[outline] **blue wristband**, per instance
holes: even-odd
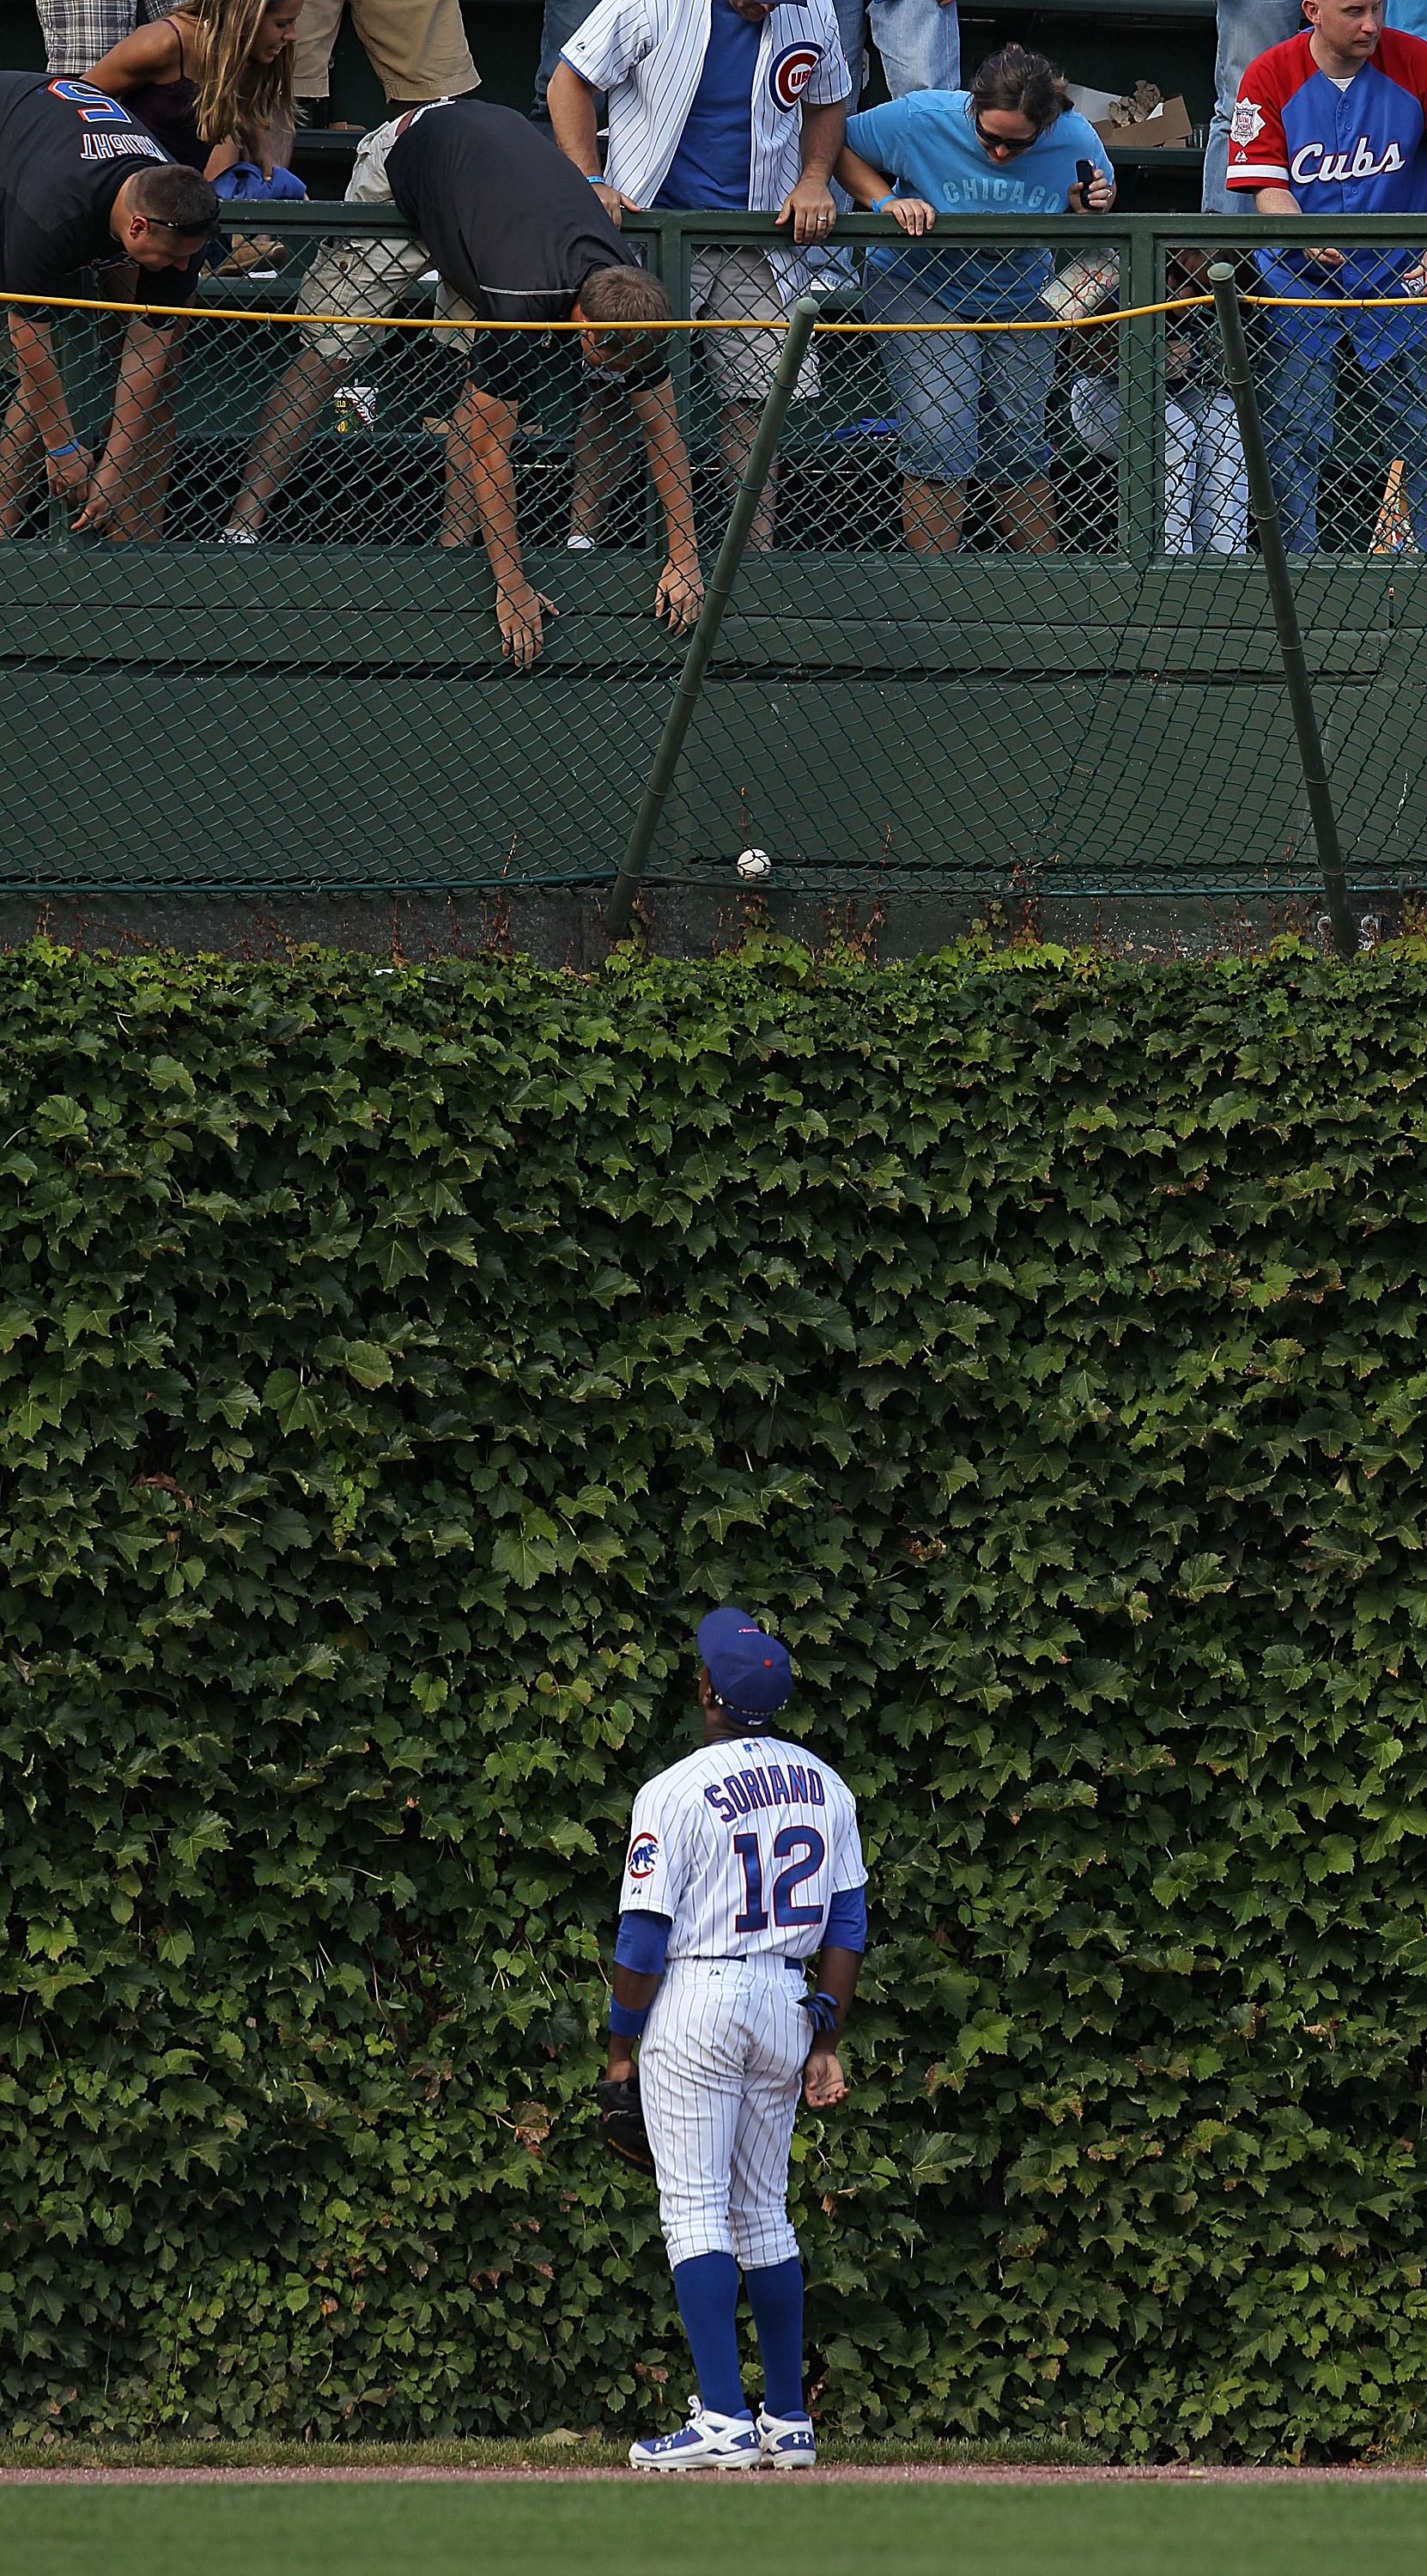
[[[872,202],[868,210],[873,212],[879,211],[893,200],[896,191],[892,191],[877,200]]]
[[[838,1999],[820,1989],[816,1994],[801,1997],[802,2007],[810,2012],[815,2032],[821,2033],[833,2029],[837,2022],[840,2009]]]
[[[620,2004],[611,1993],[608,2011],[608,2025],[615,2035],[633,2038],[641,2035],[648,2016],[648,2007],[638,2011]]]
[[[67,443],[55,449],[45,451],[47,457],[58,458],[70,453],[79,452],[79,441],[72,439]]]

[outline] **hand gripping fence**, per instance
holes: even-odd
[[[1131,896],[1259,907],[1345,948],[1414,894],[1427,858],[1417,667],[1427,616],[1427,311],[1403,281],[1392,217],[1343,222],[1353,295],[1309,257],[1308,226],[1246,217],[937,218],[933,268],[887,216],[840,218],[831,247],[801,253],[763,216],[629,217],[630,237],[671,294],[670,394],[587,364],[575,327],[489,329],[446,301],[394,210],[273,205],[173,334],[136,325],[143,367],[122,355],[133,308],[101,292],[44,308],[80,452],[49,468],[81,498],[106,439],[112,507],[101,529],[45,491],[44,459],[14,402],[0,446],[0,892],[15,895],[455,893],[578,885],[607,890],[608,931],[677,890],[738,910],[740,850],[770,853],[765,899],[949,895],[1011,907]],[[505,407],[508,474],[482,443],[465,380],[475,361]],[[529,593],[498,601],[484,531]],[[708,587],[676,543],[687,491]]]

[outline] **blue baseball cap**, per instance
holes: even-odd
[[[794,1682],[787,1648],[757,1625],[744,1610],[730,1605],[710,1612],[700,1623],[697,1634],[699,1650],[719,1699],[735,1714],[763,1719],[781,1710],[790,1696]]]

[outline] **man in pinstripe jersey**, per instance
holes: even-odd
[[[720,446],[729,483],[741,476],[782,347],[782,328],[742,328],[748,322],[781,326],[787,306],[821,268],[838,209],[827,183],[842,143],[850,83],[832,0],[598,0],[552,74],[547,102],[557,142],[594,187],[615,223],[626,208],[768,211],[788,238],[771,251],[759,242],[706,242],[696,250],[689,275],[692,317],[736,325],[701,335],[701,355],[721,405]],[[776,503],[771,475],[750,530],[749,547],[764,551],[774,543]],[[818,359],[810,348],[799,370],[795,398],[810,401],[819,391]],[[608,92],[608,156],[601,171],[596,101]]]
[[[802,2379],[803,2275],[786,2204],[788,2157],[799,2089],[814,2109],[834,2108],[848,2091],[834,2046],[854,1993],[866,1936],[865,1873],[852,1792],[826,1763],[774,1731],[793,1684],[788,1652],[739,1607],[714,1610],[699,1626],[704,1746],[645,1784],[635,1800],[622,1892],[610,2012],[609,2077],[629,2078],[634,2040],[640,2039],[639,2090],[659,2185],[661,2222],[700,2391],[680,2432],[633,2443],[631,2465],[651,2471],[812,2468],[816,2449]],[[735,2322],[741,2268],[764,2367],[764,2402],[756,2422],[743,2397]],[[805,1970],[818,1957],[817,1991],[809,1991]]]

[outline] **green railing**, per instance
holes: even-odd
[[[296,344],[288,322],[210,319],[215,307],[290,307],[314,240],[356,230],[352,208],[301,204],[245,214],[292,253],[276,279],[211,279],[186,337],[174,467],[162,542],[76,545],[36,507],[19,542],[0,548],[4,892],[370,892],[608,883],[619,865],[669,710],[687,643],[651,615],[664,535],[636,446],[604,418],[612,489],[597,551],[567,550],[572,481],[590,461],[589,397],[566,340],[536,362],[514,458],[527,569],[560,609],[532,671],[503,664],[483,551],[434,542],[464,359],[432,333],[394,334],[347,372],[375,384],[376,408],[334,402],[289,478],[257,547],[218,547],[256,423]],[[820,280],[819,388],[790,406],[778,456],[771,545],[745,555],[650,851],[648,881],[739,893],[738,852],[766,849],[776,887],[828,894],[902,889],[1311,898],[1318,873],[1263,563],[1248,534],[1228,552],[1165,552],[1181,458],[1172,433],[1179,344],[1160,312],[1049,335],[1047,502],[1026,550],[1015,485],[970,484],[959,552],[910,551],[904,536],[906,420],[883,363],[893,337],[861,330],[865,246],[900,238],[882,216],[844,218],[832,247],[844,270]],[[1319,550],[1289,559],[1350,888],[1410,887],[1422,877],[1427,804],[1416,737],[1418,639],[1427,605],[1416,552],[1387,552],[1395,452],[1370,371],[1343,365],[1334,446],[1322,463]],[[1173,216],[1057,222],[1055,260],[1118,258],[1117,309],[1160,306],[1185,250],[1241,259],[1266,236],[1258,220]],[[710,570],[733,498],[728,402],[702,333],[675,334],[671,367],[693,466],[700,538]],[[685,314],[702,258],[785,245],[766,217],[631,217],[628,229]],[[76,406],[101,427],[114,346],[90,316],[58,322]],[[936,240],[999,261],[1046,241],[1037,218],[940,218]],[[1359,217],[1337,228],[1342,243],[1401,240],[1401,220]],[[360,239],[407,241],[399,216],[366,210]],[[1263,369],[1262,310],[1249,304],[1250,362]],[[1306,244],[1322,225],[1276,224],[1274,238]]]

